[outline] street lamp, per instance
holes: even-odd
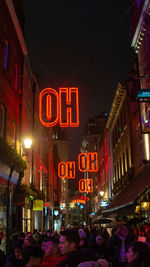
[[[32,140],[29,138],[25,138],[27,139],[24,139],[23,143],[24,142],[25,149],[30,149],[32,144]]]
[[[103,197],[104,195],[104,191],[100,191],[100,196]]]

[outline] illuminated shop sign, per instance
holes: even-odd
[[[80,180],[79,181],[79,191],[83,193],[84,192],[89,193],[93,192],[93,180],[91,179],[82,179]]]
[[[80,203],[85,204],[85,200],[79,199],[75,199],[71,201],[73,202],[71,203]]]
[[[91,152],[87,153],[80,153],[78,157],[78,168],[80,172],[87,172],[85,171],[92,172],[97,172],[98,170],[98,161],[97,152]],[[67,179],[73,178],[74,180],[75,176],[75,162],[72,162],[69,161],[65,162],[60,162],[58,165],[58,177],[61,178],[69,178]]]
[[[52,127],[56,125],[59,122],[60,127],[78,127],[79,125],[79,105],[78,88],[59,88],[59,93],[55,90],[52,88],[46,88],[40,93],[39,98],[39,118],[42,124],[46,127]]]

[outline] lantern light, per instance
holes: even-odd
[[[30,149],[32,144],[32,140],[30,138],[26,138],[25,140],[24,138],[24,143],[25,149]]]

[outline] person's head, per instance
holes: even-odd
[[[99,267],[109,267],[109,262],[107,260],[103,259],[98,259],[97,261],[99,265]]]
[[[24,241],[25,237],[25,233],[24,232],[20,232],[18,235],[18,239],[20,239]]]
[[[44,258],[44,253],[42,249],[40,247],[31,245],[26,247],[25,248],[23,251],[23,261],[25,265],[25,266],[30,267],[40,267],[42,266],[43,256]]]
[[[79,263],[77,267],[100,267],[98,263],[99,262],[93,261],[87,261],[85,262],[81,262],[80,265]]]
[[[82,238],[86,238],[86,236],[87,236],[85,232],[81,227],[78,231],[80,238],[81,239]]]
[[[146,264],[149,264],[150,260],[150,250],[147,245],[148,244],[146,244],[142,242],[136,242],[134,243],[129,247],[126,255],[128,263],[131,264],[129,263],[134,263],[135,261],[135,265],[132,265],[137,267],[142,265],[140,264],[144,264],[141,266],[145,267],[149,265]]]
[[[97,245],[101,245],[104,241],[102,235],[101,237],[100,235],[96,237],[96,243]]]
[[[49,238],[53,238],[54,236],[54,232],[51,230],[49,230],[47,231],[47,235]]]
[[[88,246],[88,239],[86,238],[80,238],[80,242],[79,245],[81,248],[84,247]]]
[[[13,252],[16,259],[22,259],[22,255],[23,245],[24,242],[22,241],[24,240],[18,239],[15,243],[13,247]]]
[[[122,236],[125,237],[128,235],[128,230],[126,226],[124,225],[119,225],[116,232],[118,232],[116,233]]]
[[[75,250],[77,250],[77,249],[79,245],[80,239],[77,229],[68,229],[64,230],[61,234],[59,242],[59,247],[62,255],[68,254],[69,253]]]
[[[31,234],[27,234],[27,235],[24,240],[24,245],[27,246],[31,245],[33,242],[33,238]]]
[[[40,240],[41,236],[42,235],[38,232],[36,232],[34,237],[34,241],[37,242]]]
[[[41,249],[45,252],[46,252],[46,241],[42,241],[41,245]]]
[[[58,245],[59,245],[59,241],[57,239],[53,239],[51,240],[46,242],[46,247],[45,252],[46,250],[45,256],[55,256],[60,255],[60,251]]]

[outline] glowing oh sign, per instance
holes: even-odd
[[[73,178],[74,180],[75,176],[75,162],[60,162],[58,165],[58,176],[61,178]]]
[[[90,172],[97,172],[98,170],[98,165],[97,152],[89,152],[88,154],[84,153],[80,153],[78,157],[78,165],[80,172],[86,172],[88,170]]]
[[[78,157],[78,167],[80,172],[87,172],[85,171],[93,172],[97,172],[98,170],[98,159],[97,152],[91,152],[87,153],[80,153]],[[63,178],[75,178],[75,162],[72,162],[69,161],[65,162],[60,162],[58,165],[58,177]]]
[[[59,121],[60,127],[78,127],[79,125],[79,103],[78,92],[78,88],[59,88],[59,94],[52,88],[46,88],[40,93],[39,98],[39,118],[42,124],[46,127],[52,127],[56,125]]]
[[[79,181],[79,191],[83,193],[85,192],[89,193],[93,192],[93,180],[91,179],[82,179],[80,180]]]

